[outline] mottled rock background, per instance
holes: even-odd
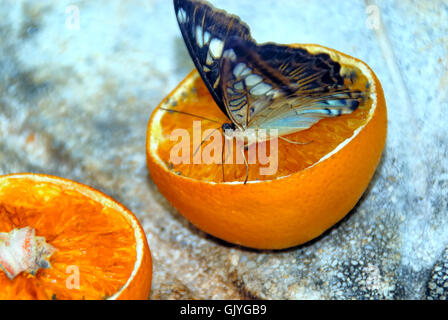
[[[448,297],[448,88],[448,0],[346,0],[342,1],[274,0],[249,1],[233,0],[213,0],[214,4],[239,15],[251,26],[253,36],[259,41],[319,43],[361,58],[375,70],[384,87],[389,113],[389,129],[386,149],[376,174],[363,198],[345,219],[318,239],[302,246],[282,251],[258,251],[234,246],[211,237],[198,230],[176,212],[159,193],[149,177],[145,162],[145,143],[146,125],[152,110],[162,99],[193,67],[184,47],[170,0],[62,1],[0,0],[0,173],[27,172],[47,173],[73,179],[100,189],[126,205],[138,216],[146,231],[154,260],[154,276],[151,299],[232,299],[251,298],[284,299],[437,299]],[[79,26],[75,15],[79,11]]]

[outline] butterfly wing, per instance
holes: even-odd
[[[273,44],[258,45],[252,42],[232,37],[225,47],[221,62],[222,80],[222,91],[224,95],[224,101],[228,106],[231,119],[243,128],[277,128],[280,134],[286,134],[306,129],[322,119],[350,113],[358,107],[360,102],[364,98],[362,92],[350,90],[344,87],[344,78],[340,75],[341,66],[326,54],[312,54],[303,49]]]
[[[261,59],[257,52],[258,46],[253,42],[244,40],[237,37],[230,37],[228,42],[226,43],[220,65],[221,75],[221,80],[219,84],[220,90],[223,94],[223,101],[227,107],[230,118],[236,126],[242,129],[248,129],[252,120],[260,113],[264,110],[271,107],[275,101],[285,96],[290,84],[289,79],[270,66],[267,62]]]
[[[292,133],[307,129],[322,119],[326,118],[335,117],[345,114],[349,114],[358,108],[360,102],[366,98],[363,92],[343,89],[335,89],[327,92],[317,90],[312,94],[303,95],[297,94],[290,96],[285,96],[279,99],[254,118],[251,125],[259,129],[268,129],[277,128],[279,131],[279,135],[283,135]]]
[[[216,9],[204,1],[198,0],[174,0],[176,16],[186,45],[196,67],[218,106],[239,129],[258,128],[277,128],[280,135],[303,130],[310,127],[321,119],[349,113],[356,109],[363,98],[364,94],[344,88],[344,80],[340,73],[341,67],[326,54],[313,54],[303,49],[269,43],[258,45],[251,37],[249,27],[236,16],[228,14],[224,11]]]
[[[245,24],[236,16],[228,14],[224,11],[216,9],[204,1],[194,0],[174,0],[174,6],[177,19],[180,29],[188,50],[197,69],[217,104],[224,113],[229,116],[225,105],[223,101],[223,94],[221,89],[218,85],[221,79],[220,62],[224,46],[228,38],[233,36],[250,41],[252,41],[250,33],[249,27]]]

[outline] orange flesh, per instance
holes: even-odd
[[[103,206],[103,205],[74,190],[67,190],[52,183],[36,183],[30,180],[14,179],[14,183],[0,187],[0,232],[9,232],[15,228],[30,226],[36,230],[36,235],[45,237],[46,241],[57,249],[50,258],[51,268],[39,270],[35,276],[22,273],[12,281],[0,269],[0,299],[103,299],[115,294],[128,280],[133,270],[136,259],[135,237],[133,228],[117,210]],[[73,277],[74,273],[72,265],[79,270],[79,289],[67,287],[74,286]]]
[[[159,158],[164,160],[167,167],[177,174],[199,180],[219,182],[244,181],[246,173],[246,167],[241,156],[239,165],[236,161],[236,144],[233,145],[233,163],[229,157],[227,161],[234,164],[224,163],[224,181],[221,162],[210,164],[193,164],[193,156],[196,150],[193,150],[193,143],[190,144],[190,159],[189,164],[182,163],[174,164],[169,160],[171,151],[180,140],[170,142],[170,136],[174,129],[184,129],[188,131],[192,143],[193,139],[193,121],[201,121],[202,139],[208,135],[203,132],[209,129],[219,129],[223,123],[230,123],[229,119],[223,114],[211,96],[201,78],[198,76],[191,92],[184,92],[179,101],[168,101],[169,105],[167,108],[178,111],[185,112],[217,121],[218,123],[201,119],[193,116],[168,111],[161,119],[162,134],[157,151]],[[330,152],[346,139],[351,137],[356,129],[363,125],[368,118],[369,112],[373,102],[369,97],[351,114],[333,118],[323,119],[309,129],[285,136],[288,140],[301,142],[310,144],[300,145],[294,144],[278,139],[278,169],[275,175],[260,175],[260,168],[267,167],[267,164],[261,164],[257,161],[253,164],[249,164],[249,181],[262,180],[270,180],[292,174],[313,165]],[[353,83],[346,79],[346,84],[350,89],[363,91],[369,93],[370,85],[366,77],[362,75],[361,71],[352,67],[342,65],[342,74],[355,73],[357,78]],[[203,143],[202,150],[206,149],[207,144],[212,143],[213,139]],[[265,148],[269,157],[269,141]],[[221,161],[222,147],[217,158]],[[248,148],[256,148],[254,144]],[[245,154],[248,160],[248,150]]]

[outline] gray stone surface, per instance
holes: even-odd
[[[145,161],[145,143],[146,125],[152,110],[192,67],[181,38],[170,0],[98,1],[0,0],[0,173],[37,172],[58,175],[96,187],[120,201],[137,215],[144,226],[154,258],[154,276],[151,299],[230,299],[253,298],[276,299],[439,299],[448,297],[448,199],[448,1],[386,0],[309,1],[303,0],[261,1],[215,0],[213,4],[240,15],[251,27],[253,36],[259,41],[318,43],[337,49],[364,60],[374,69],[383,84],[388,107],[389,125],[387,145],[380,165],[368,190],[358,204],[343,221],[319,238],[305,245],[282,251],[256,251],[228,244],[204,234],[179,215],[158,192],[147,172]],[[80,14],[79,29],[66,11],[76,4]],[[381,20],[374,20],[377,11]]]

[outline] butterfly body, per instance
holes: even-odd
[[[250,34],[249,27],[236,16],[215,8],[206,2],[199,0],[173,0],[177,19],[188,50],[197,69],[218,106],[228,118],[230,123],[225,125],[234,131],[230,133],[222,128],[226,138],[245,139],[252,143],[270,139],[273,136],[257,134],[260,129],[268,130],[276,129],[279,137],[307,129],[322,119],[352,113],[365,98],[362,92],[350,90],[345,86],[346,77],[341,73],[341,65],[326,54],[314,54],[303,49],[273,43],[257,44]]]
[[[224,138],[227,140],[236,140],[238,144],[239,142],[246,146],[249,146],[255,143],[258,143],[270,140],[271,139],[277,137],[277,135],[272,135],[272,132],[267,132],[263,131],[263,134],[260,134],[260,130],[254,129],[250,129],[230,128],[226,125],[230,125],[230,123],[225,123],[222,127]]]

